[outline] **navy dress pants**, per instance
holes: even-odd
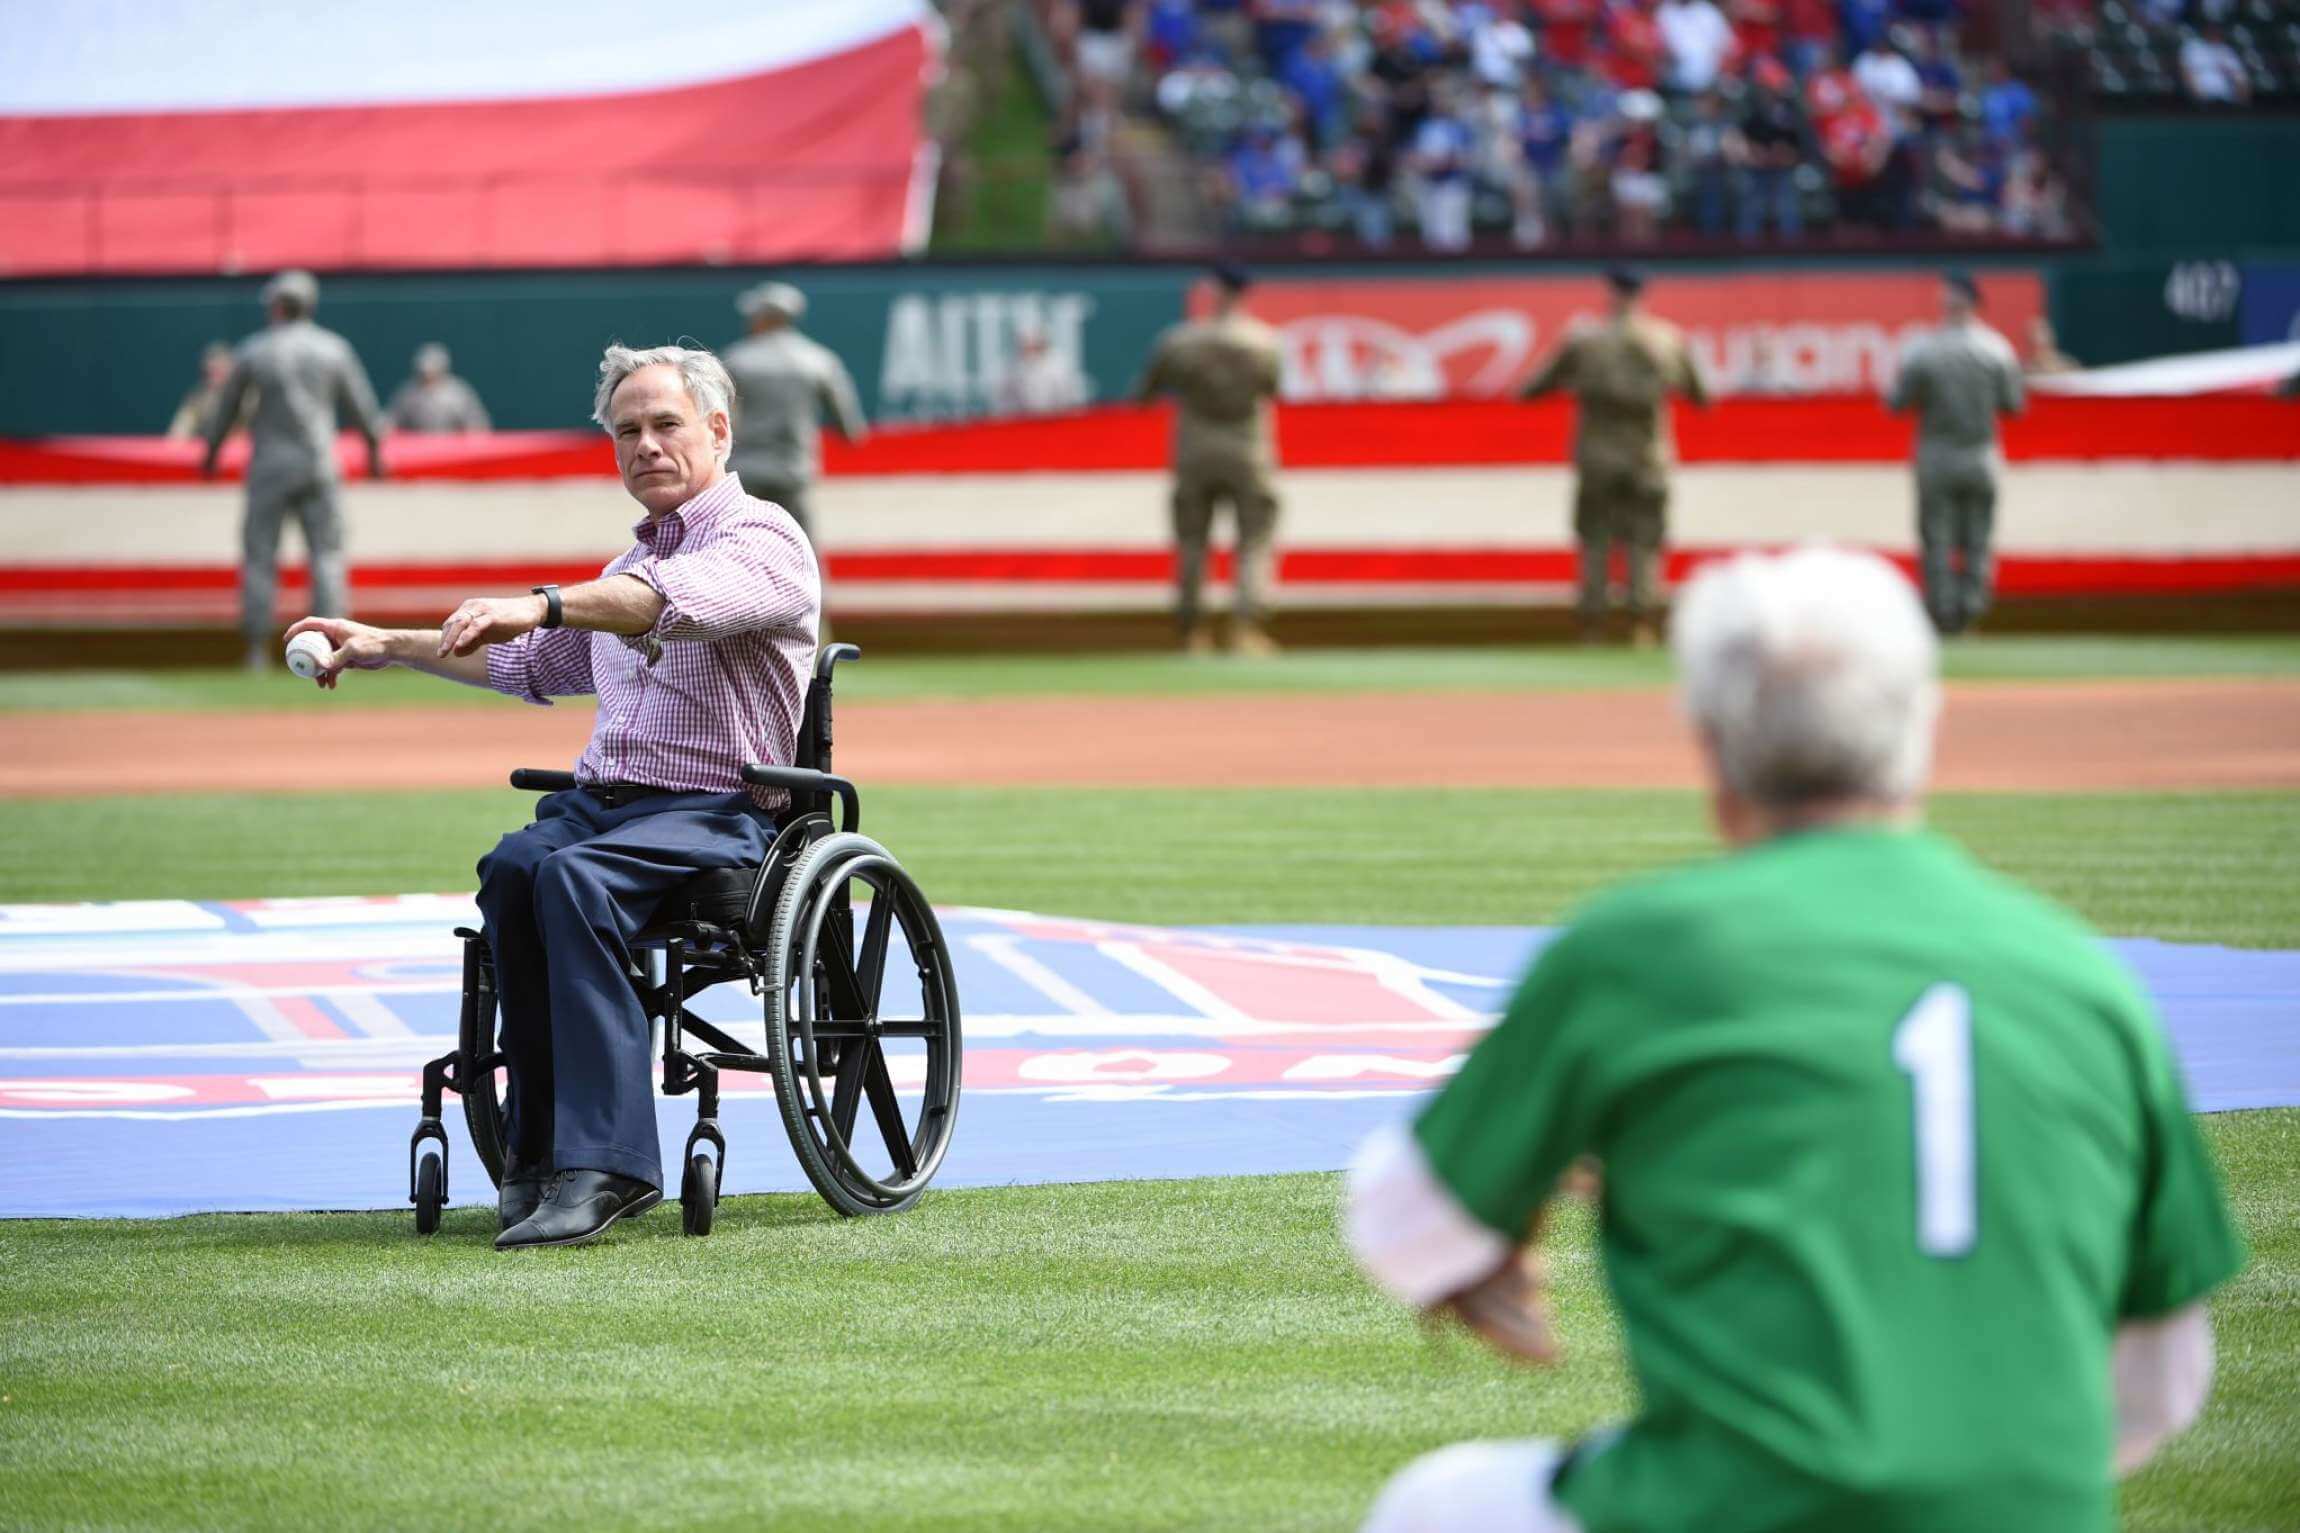
[[[535,823],[508,834],[479,862],[479,904],[495,962],[508,1079],[509,1149],[520,1162],[544,1171],[592,1168],[663,1185],[649,1024],[629,976],[631,939],[651,918],[664,897],[698,872],[761,862],[773,832],[772,818],[742,793],[666,792],[610,808],[580,788],[541,799]]]

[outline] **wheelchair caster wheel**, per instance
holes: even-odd
[[[437,1155],[425,1155],[418,1164],[414,1200],[417,1232],[426,1236],[438,1230],[444,1199],[444,1179],[442,1162]]]
[[[681,1190],[682,1224],[684,1233],[691,1236],[709,1235],[713,1225],[718,1194],[718,1167],[710,1156],[697,1152],[690,1157]]]

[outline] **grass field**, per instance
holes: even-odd
[[[452,1212],[438,1240],[415,1241],[403,1213],[0,1225],[0,1527],[108,1527],[1349,1528],[1384,1475],[1418,1450],[1464,1435],[1578,1432],[1632,1405],[1580,1205],[1552,1226],[1567,1366],[1516,1372],[1457,1339],[1431,1339],[1354,1277],[1335,1234],[1330,1176],[941,1192],[901,1219],[843,1223],[805,1196],[730,1199],[710,1241],[681,1240],[675,1213],[658,1211],[594,1249],[499,1258],[479,1212]],[[871,791],[867,819],[939,900],[1155,921],[1547,922],[1620,875],[1709,853],[1699,798],[1687,793],[904,791]],[[468,889],[471,861],[523,806],[510,792],[0,802],[0,901]],[[2300,795],[1949,796],[1934,819],[1993,864],[2055,893],[2113,933],[2300,947]],[[2239,1533],[2300,1525],[2300,1110],[2207,1119],[2256,1258],[2216,1304],[2222,1373],[2204,1422],[2126,1487],[2127,1527]],[[1166,660],[896,662],[866,670],[883,694],[1406,685],[1418,663],[1457,686],[1661,684],[1650,656],[1468,650],[1431,659],[1302,656],[1235,670]],[[2300,652],[2290,641],[2052,641],[1953,647],[1954,670],[1972,677],[2292,673]],[[0,679],[0,708],[302,705],[288,683],[192,675]],[[386,676],[378,704],[454,695]]]
[[[838,671],[841,698],[880,699],[1046,694],[1222,693],[1284,691],[1587,689],[1666,686],[1670,677],[1666,654],[1623,649],[1487,647],[1298,650],[1268,659],[1186,657],[1175,654],[868,657]],[[175,671],[0,672],[0,710],[272,708],[367,706],[520,706],[491,692],[450,685],[407,671],[355,675],[333,696],[279,671],[251,677],[235,671]],[[1955,681],[2300,676],[2300,636],[2269,635],[2012,637],[1951,641],[1944,649],[1944,672]]]

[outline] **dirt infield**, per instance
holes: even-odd
[[[1691,787],[1700,779],[1690,736],[1664,692],[1572,692],[1007,698],[981,701],[844,703],[839,712],[840,769],[871,784],[1234,787]],[[514,766],[571,764],[591,727],[588,708],[362,709],[256,713],[23,713],[0,716],[0,796],[492,787]],[[1947,791],[2174,790],[2300,787],[2300,682],[2231,681],[2112,684],[1981,684],[1950,688],[1935,785]]]

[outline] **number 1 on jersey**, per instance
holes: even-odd
[[[1896,1027],[1892,1040],[1894,1062],[1913,1081],[1917,1220],[1916,1241],[1922,1254],[1944,1260],[1969,1254],[1977,1238],[1977,1178],[1970,997],[1961,986],[1945,983],[1930,987]]]

